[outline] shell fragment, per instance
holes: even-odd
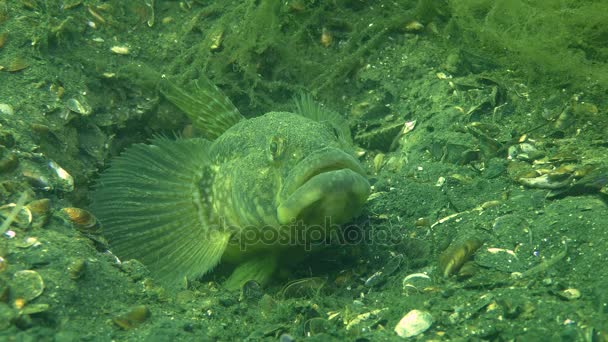
[[[432,315],[428,312],[419,310],[412,310],[405,315],[399,322],[396,326],[394,330],[400,337],[405,338],[416,336],[422,333],[428,329],[432,325],[433,321]]]

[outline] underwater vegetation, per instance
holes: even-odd
[[[606,37],[604,1],[370,0],[178,0],[0,0],[0,233],[0,340],[119,340],[392,341],[400,337],[437,340],[557,340],[606,341],[607,233],[608,179]],[[299,251],[281,250],[278,261],[288,263],[269,276],[277,257],[214,251],[213,257],[193,267],[193,263],[225,240],[196,240],[183,223],[200,224],[212,203],[241,221],[280,209],[282,221],[297,216],[309,220],[322,210],[340,210],[333,201],[314,201],[328,194],[334,167],[291,167],[287,159],[294,145],[321,134],[335,156],[352,155],[372,192],[360,209],[362,215],[343,227],[344,239],[301,260]],[[290,195],[300,182],[283,192],[268,186],[271,169],[283,179],[310,180]],[[206,96],[201,77],[209,77],[232,101]],[[252,135],[239,137],[242,127],[254,127]],[[311,97],[328,106],[316,112]],[[300,132],[276,122],[311,128]],[[105,194],[93,184],[111,184]],[[187,93],[168,86],[167,77]],[[95,200],[107,200],[102,212]],[[298,133],[286,139],[275,133]],[[219,184],[206,194],[209,182]]]
[[[474,64],[509,66],[525,81],[545,82],[549,80],[556,86],[582,88],[598,85],[604,88],[608,87],[608,49],[605,43],[608,38],[608,28],[606,24],[608,9],[608,3],[600,0],[566,0],[562,1],[544,0],[531,2],[522,0],[469,0],[465,1],[451,0],[446,3],[451,18],[446,30],[452,40],[460,45],[463,58],[469,60],[469,67],[459,71],[475,69]]]

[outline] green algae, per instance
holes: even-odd
[[[608,86],[608,49],[604,43],[608,35],[608,29],[605,24],[608,4],[602,1],[584,1],[570,0],[556,1],[548,0],[531,2],[519,0],[469,0],[467,1],[448,1],[452,21],[445,32],[465,50],[484,56],[501,65],[507,66],[528,81],[541,82],[550,81],[557,87],[585,88],[597,84],[604,88]]]

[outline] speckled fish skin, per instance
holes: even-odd
[[[259,228],[282,230],[274,236],[281,235],[285,240],[291,232],[286,228],[292,221],[301,220],[307,225],[322,226],[327,218],[330,224],[337,225],[345,223],[358,213],[369,192],[369,188],[364,171],[355,158],[342,150],[341,144],[332,131],[322,124],[292,113],[271,112],[261,117],[244,121],[231,128],[216,140],[210,150],[212,155],[214,175],[211,203],[218,218],[223,218],[223,223],[235,228],[236,235],[233,240],[243,240],[237,235],[246,230],[246,243],[264,231]],[[302,195],[296,199],[290,198],[305,181],[316,173],[323,172],[320,184],[309,191],[321,193],[312,200],[324,201],[323,197],[330,197],[329,191],[344,191],[343,196],[337,195],[340,209],[324,212],[322,208],[313,208],[313,213],[298,215],[280,214],[287,203],[301,200]],[[251,250],[268,249],[272,251],[288,246],[262,244],[245,246]],[[247,253],[233,253],[239,258],[247,257]],[[346,182],[341,189],[336,189],[340,182]],[[275,147],[282,150],[275,153]]]
[[[364,169],[351,153],[348,144],[325,122],[309,119],[305,113],[270,112],[262,116],[246,120],[226,119],[210,134],[218,137],[212,142],[202,139],[154,139],[150,145],[139,144],[126,150],[99,179],[92,208],[102,223],[111,247],[121,259],[136,258],[143,262],[157,278],[170,285],[179,282],[183,277],[192,278],[207,273],[219,263],[235,265],[235,269],[225,283],[227,288],[237,288],[244,282],[251,279],[266,284],[276,269],[290,260],[294,262],[313,244],[321,242],[339,225],[350,221],[359,214],[370,192]],[[188,115],[195,120],[198,115],[210,115],[210,109]],[[190,100],[184,99],[180,108],[193,108],[194,104],[183,105]],[[222,132],[221,125],[237,121]],[[230,116],[238,112],[229,108]],[[229,100],[215,101],[225,105]],[[213,122],[213,118],[207,117],[206,123]]]

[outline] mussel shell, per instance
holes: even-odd
[[[61,214],[65,220],[69,222],[77,229],[82,232],[87,233],[99,233],[100,229],[99,223],[95,216],[88,211],[80,208],[72,207],[65,207],[60,210]]]
[[[22,299],[29,302],[38,297],[42,294],[45,288],[43,279],[38,272],[31,270],[22,270],[16,272],[13,276],[10,293],[13,298],[18,299]]]

